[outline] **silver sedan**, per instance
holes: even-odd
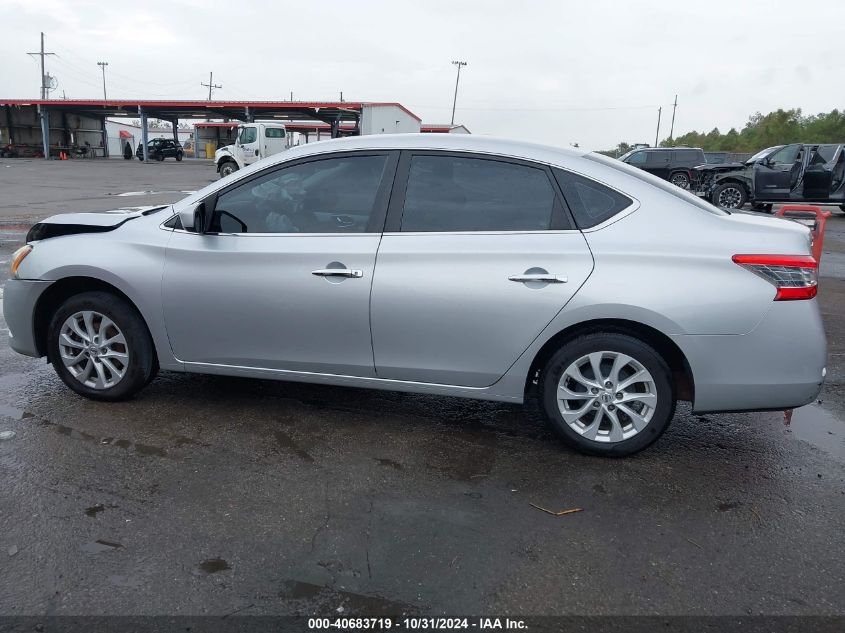
[[[694,412],[792,408],[813,401],[825,376],[826,345],[816,299],[817,263],[811,256],[809,229],[791,221],[718,210],[670,184],[620,162],[590,153],[480,137],[436,135],[381,135],[315,143],[266,159],[215,183],[172,206],[120,212],[58,215],[34,225],[14,260],[3,304],[12,348],[25,355],[48,358],[63,381],[75,392],[100,401],[130,398],[161,370],[278,379],[518,402],[536,393],[554,430],[569,444],[590,454],[627,455],[649,446],[668,428],[678,399],[690,401]]]

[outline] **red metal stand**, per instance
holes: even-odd
[[[817,262],[821,260],[826,220],[833,215],[830,211],[824,211],[819,206],[805,205],[784,205],[775,214],[775,216],[799,221],[811,228],[812,236],[812,255]]]

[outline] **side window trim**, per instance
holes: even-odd
[[[396,174],[396,166],[399,159],[399,152],[394,150],[363,150],[359,151],[337,152],[318,154],[280,163],[270,168],[256,172],[225,187],[214,192],[197,203],[206,204],[209,215],[213,216],[216,211],[216,205],[219,197],[250,182],[276,173],[284,169],[314,162],[339,158],[363,157],[372,156],[387,156],[385,170],[376,195],[373,211],[369,218],[365,234],[382,232],[387,212],[387,205]],[[312,235],[305,233],[224,233],[212,232],[206,234],[215,235],[267,236],[280,235]],[[322,233],[319,235],[359,235],[363,233]]]
[[[432,234],[445,233],[500,233],[505,234],[556,231],[578,231],[576,225],[549,165],[522,159],[478,152],[435,150],[402,150],[397,167],[393,189],[388,207],[387,217],[384,227],[384,233],[401,233],[402,218],[409,179],[411,159],[416,156],[436,156],[488,160],[509,164],[523,166],[541,170],[545,173],[554,194],[553,208],[549,228],[542,231],[505,230],[501,231],[453,231],[423,232]]]

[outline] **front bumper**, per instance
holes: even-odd
[[[695,391],[693,409],[696,413],[728,411],[779,410],[800,407],[813,401],[821,390],[826,370],[827,348],[823,326],[816,299],[808,301],[793,301],[773,302],[772,308],[753,331],[744,335],[676,336],[672,337],[687,357],[693,375]]]
[[[9,332],[9,345],[15,351],[24,355],[36,357],[42,356],[37,349],[34,327],[35,308],[38,300],[46,289],[51,285],[51,281],[18,280],[9,279],[5,285],[3,300],[3,313]]]

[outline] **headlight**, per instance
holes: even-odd
[[[33,248],[31,245],[27,244],[14,252],[12,256],[10,270],[12,278],[18,278],[18,270],[20,265]]]

